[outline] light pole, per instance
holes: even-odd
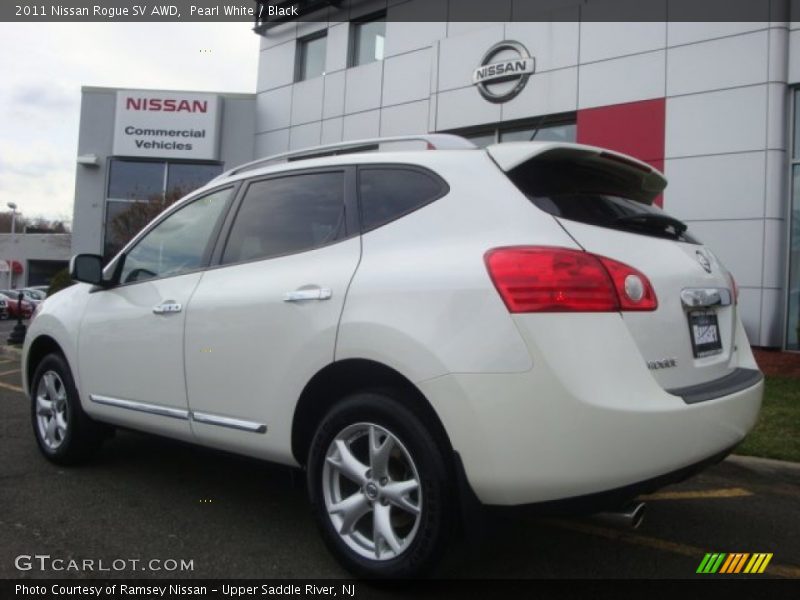
[[[11,235],[12,250],[15,250],[16,234],[15,229],[15,225],[17,210],[17,204],[13,202],[8,202],[7,205],[12,211]],[[8,285],[9,289],[13,289],[13,268],[14,262],[12,258],[9,262],[9,268]]]

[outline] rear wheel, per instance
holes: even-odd
[[[454,508],[450,500],[447,470],[442,452],[431,434],[416,415],[388,394],[363,393],[349,397],[330,411],[317,430],[309,453],[308,483],[313,509],[326,544],[347,569],[359,576],[374,577],[407,577],[421,575],[433,568],[441,556],[450,532]]]
[[[49,461],[64,465],[77,463],[89,457],[99,446],[105,434],[105,427],[91,420],[83,411],[70,369],[62,355],[54,353],[46,356],[37,367],[31,384],[31,415],[35,438],[42,453]]]

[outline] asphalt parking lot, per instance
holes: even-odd
[[[16,320],[5,319],[0,321],[0,346],[4,345],[9,335],[16,324]],[[24,323],[28,323],[25,320]]]
[[[0,356],[0,578],[83,577],[240,577],[245,578],[348,577],[325,550],[311,520],[304,490],[302,473],[132,432],[118,432],[92,464],[67,470],[50,464],[39,456],[30,430],[29,405],[21,391],[18,359]],[[648,499],[648,514],[641,528],[633,532],[590,519],[550,519],[487,515],[478,531],[449,556],[437,575],[446,578],[674,578],[726,576],[694,574],[706,552],[774,553],[763,577],[800,578],[800,536],[796,535],[800,505],[800,466],[731,458],[683,484],[666,488]],[[153,571],[139,566],[114,573],[21,571],[15,567],[16,556],[37,554],[70,559],[192,560],[193,570],[184,572]]]

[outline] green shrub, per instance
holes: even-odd
[[[68,269],[63,269],[56,273],[51,280],[47,293],[49,296],[74,284],[70,277]]]

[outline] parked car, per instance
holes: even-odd
[[[19,293],[23,293],[23,299],[30,304],[31,304],[34,309],[37,305],[41,303],[43,299],[37,293],[30,290],[26,288],[22,288],[14,290],[5,290],[10,294],[11,294],[16,298]]]
[[[8,304],[6,299],[3,296],[0,300],[0,319],[5,319],[9,318],[8,309]]]
[[[27,299],[33,302],[37,303],[42,301],[47,297],[46,291],[41,290],[37,288],[24,288],[20,291],[22,291]]]
[[[430,150],[390,151],[394,140],[369,140],[277,156],[231,170],[162,213],[101,271],[101,256],[77,255],[70,265],[76,284],[45,301],[31,324],[25,341],[22,367],[36,441],[44,456],[58,465],[79,462],[98,448],[110,426],[123,426],[306,469],[313,512],[327,546],[353,574],[382,577],[416,576],[435,566],[470,503],[574,512],[621,509],[637,496],[686,477],[725,457],[755,425],[764,386],[738,313],[736,284],[727,269],[682,223],[653,204],[667,184],[662,174],[643,162],[608,150],[565,143],[506,143],[479,149],[462,137],[417,135]],[[376,143],[388,151],[349,153]]]
[[[13,319],[17,319],[21,311],[22,319],[29,319],[32,315],[35,308],[34,304],[29,299],[23,299],[20,304],[18,296],[21,290],[0,290],[0,295],[7,300],[7,317]]]

